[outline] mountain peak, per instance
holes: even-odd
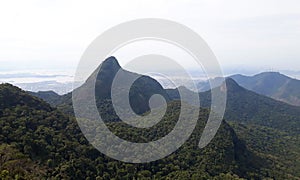
[[[118,61],[114,56],[111,56],[109,57],[102,62],[101,67],[103,69],[119,70],[121,67]]]
[[[128,96],[126,89],[129,84],[130,86],[129,94],[130,100],[130,104],[134,112],[138,114],[142,114],[150,110],[149,103],[151,96],[155,94],[159,94],[165,97],[166,101],[169,101],[169,98],[166,92],[160,84],[154,79],[148,76],[143,75],[127,71],[122,68],[119,64],[117,59],[113,56],[104,60],[102,63],[93,73],[82,86],[76,89],[79,92],[83,92],[79,95],[84,99],[89,98],[89,94],[84,93],[88,89],[94,89],[96,99],[99,103],[106,100],[111,100],[112,96],[112,89],[114,80],[118,78],[117,83],[114,88],[118,89],[116,97],[124,97]]]

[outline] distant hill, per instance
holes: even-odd
[[[31,92],[29,91],[27,92],[33,96],[37,97],[44,100],[50,104],[54,106],[58,105],[60,102],[61,96],[55,92],[53,91],[45,91]]]
[[[24,90],[29,91],[35,92],[42,91],[53,91],[61,95],[65,94],[73,90],[73,87],[77,87],[80,85],[77,83],[73,83],[72,81],[62,82],[57,81],[53,80],[43,80],[43,78],[40,78],[38,82],[28,82],[20,83],[22,82],[16,83],[13,84],[17,86]],[[53,79],[55,76],[54,74]],[[72,78],[70,77],[69,77],[70,79]]]
[[[300,106],[300,80],[294,79],[284,75],[277,72],[266,72],[252,76],[234,75],[230,77],[235,80],[238,84],[250,90],[255,92],[275,99],[281,101],[288,103],[292,105]]]

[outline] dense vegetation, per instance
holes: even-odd
[[[245,125],[234,123],[230,123],[237,133],[239,138],[243,139],[246,143],[248,148],[257,155],[258,155],[269,162],[274,170],[279,174],[275,175],[281,179],[285,179],[284,177],[285,175],[289,176],[288,179],[299,179],[300,175],[300,135],[291,135],[285,132],[278,130],[262,126],[256,125]]]
[[[111,159],[100,153],[89,144],[81,133],[74,118],[69,117],[54,109],[44,102],[27,94],[19,89],[8,84],[0,85],[1,102],[14,101],[11,98],[27,99],[29,103],[23,103],[15,102],[5,106],[1,106],[0,110],[2,114],[0,119],[1,127],[1,133],[0,138],[1,146],[0,150],[1,156],[1,175],[3,179],[16,178],[22,178],[31,179],[33,176],[40,177],[83,179],[89,177],[92,179],[131,178],[150,178],[191,179],[206,179],[210,177],[217,179],[222,179],[226,177],[229,179],[237,179],[239,176],[248,178],[265,176],[264,172],[260,170],[262,165],[267,165],[260,159],[247,150],[243,142],[238,139],[233,130],[228,124],[223,123],[216,137],[210,145],[203,149],[198,149],[197,145],[207,116],[207,110],[201,110],[200,122],[189,140],[178,151],[166,158],[152,163],[144,164],[132,164],[119,162]],[[130,137],[138,141],[138,138],[142,136],[152,138],[154,132],[164,133],[166,129],[169,130],[177,119],[180,103],[173,102],[169,106],[170,113],[165,117],[166,124],[157,127],[158,131],[149,131],[143,132],[133,131],[129,131],[125,128],[123,123],[118,122],[112,123],[107,124],[117,135],[125,137]],[[13,92],[15,96],[3,97],[4,93]]]

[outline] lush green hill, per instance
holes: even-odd
[[[235,80],[237,83],[246,88],[250,90],[266,96],[274,98],[274,99],[288,103],[292,105],[300,106],[300,81],[296,79],[293,79],[289,77],[279,73],[275,72],[267,72],[259,74],[258,74],[254,76],[250,76],[236,75],[230,77]]]
[[[74,118],[68,117],[57,110],[52,108],[43,101],[29,95],[25,92],[16,87],[6,84],[0,86],[0,102],[6,106],[1,106],[0,127],[1,157],[12,157],[5,159],[1,159],[1,176],[8,179],[17,176],[21,176],[28,179],[35,175],[60,179],[86,179],[87,176],[91,179],[109,179],[114,178],[118,179],[123,178],[127,179],[138,178],[142,179],[147,178],[196,179],[205,179],[213,177],[217,179],[229,178],[230,179],[237,179],[237,175],[247,178],[253,177],[260,178],[268,171],[262,168],[268,169],[268,164],[248,151],[244,143],[239,140],[233,130],[227,123],[223,123],[216,136],[210,145],[203,149],[197,147],[201,134],[203,128],[208,115],[208,111],[204,109],[200,111],[199,123],[191,137],[182,147],[173,154],[166,158],[152,163],[142,164],[129,164],[113,160],[100,153],[91,146],[89,144],[81,133]],[[162,124],[158,126],[154,130],[142,131],[134,128],[130,130],[122,122],[108,123],[107,125],[119,136],[133,140],[145,139],[163,135],[171,130],[177,120],[180,110],[180,103],[176,102],[169,103],[167,114],[163,120]],[[9,153],[13,151],[20,155],[13,156]],[[14,94],[14,98],[5,96],[7,94]],[[2,150],[8,148],[12,149],[8,151]],[[34,166],[36,171],[30,171]],[[15,101],[12,99],[17,99],[22,101]],[[15,168],[12,164],[18,164]],[[29,171],[34,174],[28,175]]]

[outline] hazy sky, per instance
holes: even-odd
[[[223,67],[245,69],[249,67],[258,69],[291,70],[300,70],[300,0],[294,0],[166,0],[109,0],[105,1],[97,0],[93,1],[59,0],[31,0],[21,1],[11,0],[7,1],[1,0],[0,5],[0,70],[49,69],[75,69],[83,52],[93,39],[109,28],[125,21],[141,18],[163,18],[179,22],[191,28],[202,36],[212,49]]]

